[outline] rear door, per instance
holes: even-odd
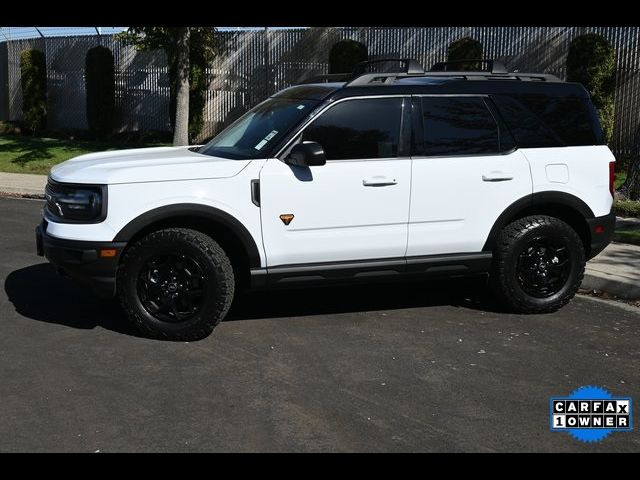
[[[472,95],[413,96],[415,153],[412,157],[412,180],[407,257],[439,254],[480,252],[496,219],[513,202],[533,192],[529,163],[522,153],[514,149],[514,143],[488,97]]]

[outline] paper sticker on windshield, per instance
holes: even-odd
[[[276,135],[277,135],[278,131],[276,130],[272,130],[269,134],[254,147],[254,149],[259,150],[263,148],[268,142],[270,140]]]
[[[303,104],[299,105],[298,105],[297,109],[300,110],[304,109],[305,107],[305,105],[301,105]]]

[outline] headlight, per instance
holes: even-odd
[[[46,203],[45,212],[50,219],[55,222],[66,223],[97,223],[103,220],[106,216],[106,186],[98,185],[76,185],[60,183],[49,180],[45,191]]]

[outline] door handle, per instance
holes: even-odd
[[[366,178],[362,181],[363,186],[389,186],[397,184],[397,181],[394,177],[393,179],[385,176],[374,176]]]
[[[509,173],[498,171],[493,171],[482,175],[482,180],[485,182],[496,182],[509,181],[514,179],[513,175]]]

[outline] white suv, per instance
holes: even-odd
[[[581,284],[586,260],[598,254],[611,240],[616,216],[612,213],[614,157],[605,143],[591,99],[582,85],[562,82],[550,75],[507,73],[495,61],[489,71],[448,71],[445,64],[426,72],[408,60],[402,73],[362,73],[345,82],[310,83],[285,89],[259,104],[204,146],[126,150],[82,155],[51,169],[42,224],[36,229],[38,252],[69,275],[91,285],[100,294],[118,296],[130,320],[151,337],[187,340],[205,337],[224,318],[239,287],[272,287],[328,281],[359,281],[382,277],[488,274],[496,293],[512,311],[538,313],[554,311],[568,302]]]

